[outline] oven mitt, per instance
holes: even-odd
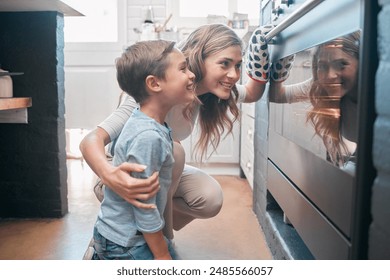
[[[268,32],[273,29],[274,25],[259,26],[252,34],[250,39],[247,53],[246,70],[247,75],[254,80],[261,83],[266,83],[269,79],[270,69],[269,58],[268,45],[265,36]]]
[[[289,56],[281,59],[275,63],[272,63],[271,70],[271,77],[274,81],[278,82],[282,82],[286,80],[289,76],[290,71],[293,65],[294,59],[295,59],[295,55],[291,55]]]

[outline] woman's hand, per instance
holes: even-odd
[[[152,204],[147,204],[140,202],[155,196],[159,189],[158,172],[153,173],[149,178],[143,179],[138,178],[134,178],[130,176],[130,172],[142,172],[147,166],[131,163],[124,163],[116,167],[112,166],[113,167],[103,174],[102,174],[101,179],[103,184],[108,186],[115,192],[124,199],[136,207],[145,209],[156,208],[156,205]]]
[[[249,77],[254,80],[263,84],[267,83],[269,79],[270,65],[269,58],[268,45],[266,40],[265,35],[272,30],[273,25],[259,26],[253,33],[249,41],[249,44],[247,52],[246,71]]]

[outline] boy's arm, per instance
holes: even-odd
[[[167,143],[162,139],[159,133],[153,130],[149,130],[138,134],[137,136],[128,147],[127,153],[127,160],[130,162],[139,162],[143,160],[147,163],[147,167],[144,172],[135,174],[135,176],[147,176],[152,172],[161,171],[161,168],[167,160],[168,156],[171,155],[171,150]],[[162,213],[165,209],[146,209],[134,208],[134,215],[138,230],[142,232],[145,240],[149,247],[153,255],[155,260],[171,260],[172,258],[168,250],[168,246],[162,232],[164,221],[162,218]],[[154,204],[161,208],[157,202],[157,195],[147,200],[141,202],[149,204]],[[161,189],[161,197],[167,197],[167,186]],[[160,176],[166,177],[167,173]]]
[[[172,260],[172,258],[168,250],[168,246],[165,240],[161,229],[160,231],[153,233],[143,233],[144,238],[153,254],[155,260]]]

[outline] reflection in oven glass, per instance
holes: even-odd
[[[357,86],[360,32],[357,31],[296,54],[293,67],[287,80],[283,83],[271,81],[269,96],[271,102],[278,103],[287,103],[275,108],[279,113],[277,119],[282,118],[281,125],[271,123],[280,134],[328,161],[334,165],[352,174],[355,172],[357,132]]]

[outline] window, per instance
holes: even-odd
[[[198,0],[194,1],[182,0],[166,0],[167,6],[167,12],[168,14],[172,13],[173,15],[170,25],[190,29],[208,23],[208,20],[214,20],[206,17],[209,15],[217,16],[216,18],[222,22],[224,17],[226,22],[232,19],[234,13],[247,14],[250,21],[250,25],[259,25],[260,5],[260,0]]]
[[[64,30],[65,38],[65,42],[114,42],[118,41],[118,5],[117,1],[107,0],[62,0],[85,16],[79,17],[65,17],[65,25]]]
[[[209,15],[222,15],[228,17],[229,15],[228,5],[228,1],[224,0],[212,0],[214,1],[206,0],[189,1],[187,0],[180,0],[179,7],[180,13],[180,17],[206,17]],[[207,9],[204,8],[207,7]]]
[[[248,14],[249,19],[252,20],[256,20],[256,22],[258,22],[260,11],[260,5],[259,0],[240,0],[238,1],[237,2],[237,12],[239,13]],[[257,24],[255,23],[254,23],[255,25]]]

